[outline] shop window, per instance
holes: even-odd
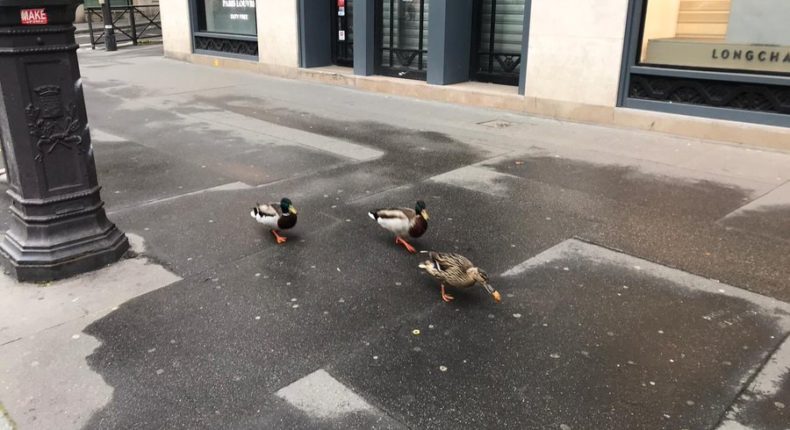
[[[194,37],[194,48],[196,52],[201,53],[247,58],[258,57],[258,52],[256,12],[256,0],[192,0]]]
[[[790,13],[790,0],[630,0],[622,83],[619,96],[619,106],[784,126],[790,126]]]
[[[197,19],[198,17],[197,29],[202,32],[255,36],[257,34],[256,15],[256,7],[255,0],[197,0]]]
[[[753,73],[790,74],[790,0],[647,0],[639,61],[640,65],[665,66],[746,72]]]

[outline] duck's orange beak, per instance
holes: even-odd
[[[501,296],[499,292],[494,289],[491,285],[486,282],[481,282],[483,287],[492,297],[495,301],[495,302],[500,303],[501,301]]]

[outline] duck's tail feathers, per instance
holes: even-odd
[[[376,221],[378,220],[378,216],[376,212],[374,211],[369,211],[368,214],[370,218]]]

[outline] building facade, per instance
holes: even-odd
[[[790,2],[783,0],[280,0],[169,0],[161,3],[165,53],[170,57],[198,63],[253,70],[283,77],[318,80],[362,89],[442,101],[506,109],[555,118],[662,131],[690,136],[790,150]]]

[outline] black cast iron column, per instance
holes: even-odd
[[[100,196],[77,59],[73,23],[77,0],[0,0],[0,138],[8,170],[9,194],[12,200],[10,226],[0,244],[4,264],[17,279],[25,281],[43,281],[61,278],[95,269],[118,260],[129,247],[126,237],[107,219]]]

